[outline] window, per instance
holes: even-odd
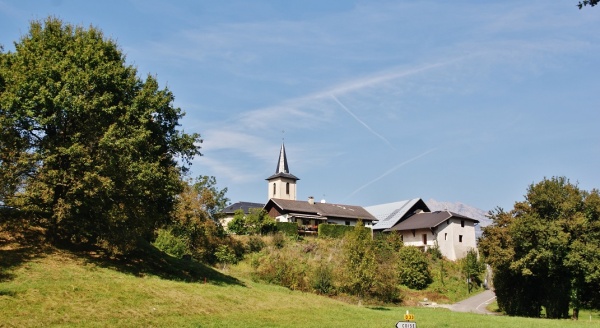
[[[448,218],[446,221],[447,225],[451,224],[450,223],[450,221]]]
[[[464,227],[465,223],[465,221],[463,220],[461,220],[461,227]]]
[[[273,183],[273,195],[276,195],[276,185],[277,184]]]
[[[444,236],[444,240],[447,240],[447,233],[445,233]]]
[[[348,226],[350,226],[350,221],[345,221],[345,225]]]
[[[427,245],[427,234],[422,234],[422,240],[424,245]]]
[[[459,235],[459,241],[461,244],[463,240],[463,236],[461,235]]]
[[[290,184],[288,183],[286,183],[286,194],[289,195],[290,193]]]

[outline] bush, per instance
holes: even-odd
[[[285,245],[285,237],[283,233],[279,232],[272,235],[272,243],[274,247],[280,249],[284,247]]]
[[[353,226],[338,225],[326,224],[320,224],[318,227],[318,237],[343,238],[345,235],[347,232],[355,230]]]
[[[153,244],[156,247],[162,251],[168,254],[178,258],[182,257],[183,255],[187,253],[187,241],[183,238],[177,236],[173,234],[171,229],[159,229],[157,232],[157,237]]]
[[[288,249],[283,251],[279,250],[277,252],[269,254],[256,261],[253,265],[256,265],[256,272],[258,277],[270,283],[274,283],[288,288],[294,290],[308,291],[309,282],[307,273],[308,271],[308,267],[306,260],[298,257]]]
[[[431,257],[434,261],[437,260],[442,259],[442,254],[440,249],[438,245],[436,244],[435,246],[427,248],[427,249],[426,253],[431,256]]]
[[[259,236],[253,235],[249,237],[246,247],[247,251],[250,253],[260,252],[266,245],[262,238]]]
[[[432,278],[427,258],[425,254],[415,247],[408,246],[400,249],[399,253],[400,261],[398,268],[398,272],[400,280],[400,283],[412,289],[416,289],[420,290],[425,288],[433,281]]]
[[[235,252],[228,246],[224,244],[217,246],[217,252],[216,250],[215,255],[217,259],[217,261],[223,264],[223,269],[225,269],[227,264],[234,264],[238,262],[238,258],[236,256]]]
[[[277,231],[281,232],[289,236],[297,236],[298,234],[298,224],[293,222],[277,222],[276,225]]]
[[[331,295],[334,290],[334,279],[332,266],[322,260],[314,269],[311,276],[311,286],[316,293],[326,295]]]

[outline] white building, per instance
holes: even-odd
[[[405,245],[417,247],[426,250],[432,247],[438,247],[443,256],[450,260],[455,260],[465,257],[468,251],[477,247],[476,242],[475,227],[480,221],[449,211],[441,211],[431,212],[424,202],[420,199],[410,200],[365,207],[378,221],[373,227],[374,232],[385,233],[396,233],[400,234]]]

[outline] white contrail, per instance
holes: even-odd
[[[346,199],[350,198],[361,190],[385,177],[395,171],[401,167],[422,157],[436,150],[437,149],[433,148],[417,156],[403,162],[395,166],[384,173],[380,176],[365,184],[354,191],[346,197],[344,198]]]
[[[386,143],[393,149],[395,150],[395,149],[390,141],[372,129],[371,127],[361,120],[353,113],[343,104],[340,102],[336,96],[332,94],[331,97],[349,114],[358,122],[364,126],[366,128],[373,134],[382,140]]]

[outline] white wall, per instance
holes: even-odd
[[[412,230],[401,231],[403,241],[406,246],[413,246],[427,249],[435,246],[436,242],[443,256],[453,261],[465,257],[467,253],[470,249],[476,249],[475,230],[474,222],[469,220],[464,220],[464,227],[461,227],[461,220],[456,218],[448,220],[448,223],[444,222],[436,227],[433,233],[430,229],[418,229],[414,231],[414,236]],[[423,245],[423,234],[427,234],[427,244]]]
[[[290,179],[280,178],[279,178],[268,181],[268,199],[275,198],[279,199],[296,200],[297,191],[296,190],[296,181]],[[289,183],[289,195],[286,191],[286,184]],[[275,192],[274,191],[274,184],[276,185]]]

